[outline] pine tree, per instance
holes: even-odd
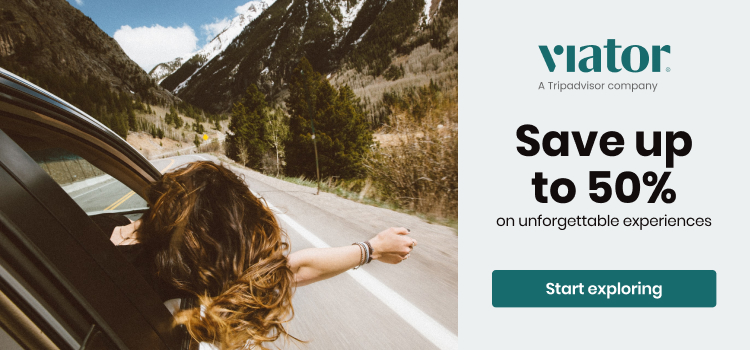
[[[195,145],[196,148],[199,148],[201,144],[201,140],[197,134],[194,137],[194,141],[193,141]]]
[[[245,95],[241,101],[235,103],[233,107],[227,138],[227,156],[235,160],[239,160],[239,156],[243,151],[242,144],[247,152],[247,164],[252,168],[259,168],[263,155],[267,149],[264,126],[267,119],[265,97],[253,83],[247,89]]]
[[[284,146],[289,134],[289,124],[288,117],[281,108],[277,108],[268,113],[268,121],[267,119],[265,134],[267,143],[274,149],[276,158],[276,175],[280,175],[281,165],[281,159],[284,155]]]
[[[317,73],[313,71],[309,62],[303,58],[295,69],[290,80],[290,95],[287,101],[290,115],[290,136],[286,144],[287,172],[292,175],[316,176],[314,147],[312,137],[312,128],[314,124],[316,137],[321,177],[338,176],[344,178],[354,178],[362,173],[361,159],[372,142],[372,135],[361,110],[357,107],[359,100],[348,86],[344,86],[338,91]],[[310,114],[315,115],[311,125]]]

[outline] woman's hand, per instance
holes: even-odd
[[[411,251],[417,245],[417,241],[407,236],[410,231],[405,228],[398,228],[392,227],[377,234],[374,238],[369,241],[372,246],[373,250],[372,258],[386,263],[396,264],[408,258]]]
[[[115,227],[110,237],[111,242],[117,246],[124,245],[133,245],[139,243],[136,230],[137,230],[141,223],[140,219],[134,222],[132,219],[129,225]]]
[[[361,262],[362,254],[360,245],[351,245],[335,248],[307,248],[287,255],[288,264],[294,275],[294,280],[297,286],[302,286],[332,277],[357,266]],[[410,230],[403,228],[390,228],[381,232],[369,241],[373,249],[372,258],[387,263],[396,264],[408,258],[409,254],[417,243],[414,239],[407,236]]]

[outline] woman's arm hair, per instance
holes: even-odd
[[[359,265],[362,255],[360,245],[352,245],[343,247],[327,248],[308,248],[289,254],[288,259],[289,266],[294,274],[294,280],[297,286],[302,286],[330,278]],[[373,250],[372,259],[392,264],[396,264],[406,259],[417,242],[408,236],[409,230],[404,228],[390,228],[381,232],[369,241]]]

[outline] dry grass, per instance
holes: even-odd
[[[386,130],[388,135],[397,135],[389,138],[389,144],[382,144],[372,152],[365,162],[370,177],[383,199],[397,203],[400,207],[433,216],[456,220],[458,216],[458,123],[457,104],[451,103],[451,107],[436,109],[419,123],[403,113],[392,117],[390,126]]]
[[[214,124],[207,122],[201,123],[204,127],[209,138],[209,142],[203,142],[198,150],[196,149],[193,141],[197,133],[192,130],[191,126],[195,120],[182,114],[178,114],[183,120],[186,125],[178,129],[164,122],[164,117],[169,110],[160,106],[149,106],[156,114],[148,114],[140,112],[136,112],[136,118],[154,125],[158,128],[164,129],[164,139],[155,138],[147,132],[129,132],[127,140],[132,146],[148,159],[152,159],[196,152],[203,152],[204,149],[207,150],[221,149],[226,135],[224,133],[227,129],[229,120],[220,122],[221,130],[214,129]]]
[[[354,69],[344,70],[330,77],[331,83],[336,86],[348,84],[362,101],[362,105],[371,122],[375,124],[379,124],[377,116],[383,112],[381,103],[384,92],[399,93],[406,89],[424,86],[432,82],[442,87],[446,94],[458,89],[458,53],[455,49],[458,42],[458,19],[454,19],[451,24],[448,34],[450,41],[442,50],[435,49],[429,43],[416,48],[408,55],[398,56],[393,59],[393,65],[404,67],[404,76],[396,80],[390,81],[381,76],[376,78],[364,72],[358,72]]]
[[[369,178],[361,181],[352,188],[342,188],[351,184],[334,181],[332,188],[346,192],[355,193],[360,201],[371,200],[424,216],[441,223],[457,223],[458,207],[458,18],[451,22],[448,34],[449,43],[440,51],[427,44],[417,47],[407,55],[398,56],[393,59],[393,65],[404,69],[403,77],[390,81],[381,76],[377,78],[353,69],[345,70],[331,77],[331,82],[337,86],[348,84],[362,101],[362,106],[371,123],[379,126],[374,136],[379,145],[365,160]],[[425,115],[411,115],[411,111],[385,106],[383,99],[385,93],[401,96],[432,84],[440,89],[437,97],[410,102],[417,103],[429,102],[421,106]],[[327,182],[325,188],[332,187]]]

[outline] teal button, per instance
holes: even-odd
[[[717,277],[715,270],[494,270],[492,276],[492,303],[494,307],[716,307]]]

